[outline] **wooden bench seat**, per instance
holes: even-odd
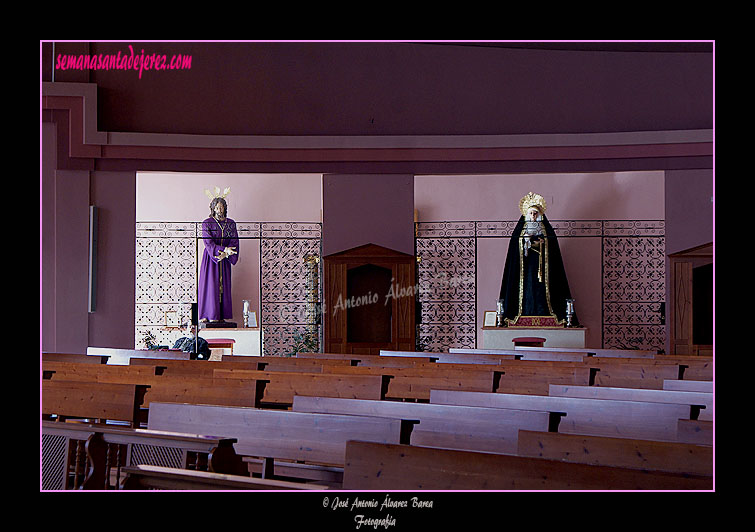
[[[107,362],[110,357],[106,355],[93,355],[79,354],[57,353],[48,352],[42,354],[42,362],[59,362],[80,363],[103,364],[107,364]]]
[[[711,477],[618,467],[612,467],[502,454],[358,441],[349,441],[346,446],[343,488],[349,490],[602,490],[712,490]]]
[[[388,443],[408,443],[415,420],[368,416],[325,414],[233,407],[171,403],[153,403],[150,408],[149,429],[179,432],[198,432],[206,434],[215,434],[236,439],[235,449],[237,454],[247,457],[256,457],[264,460],[263,477],[270,478],[276,474],[278,461],[287,461],[289,466],[295,466],[297,461],[312,465],[344,467],[345,443],[351,438]],[[309,478],[306,468],[302,468],[302,478]],[[293,467],[289,467],[285,475],[291,476]]]
[[[564,361],[570,361],[579,362],[593,354],[587,351],[573,350],[570,348],[554,348],[548,349],[540,347],[530,347],[520,346],[507,349],[488,349],[480,348],[476,349],[462,348],[455,348],[449,349],[449,354],[474,355],[502,355],[513,358],[523,360]]]
[[[604,359],[587,361],[588,365],[596,370],[594,386],[662,389],[664,380],[682,379],[686,367],[677,364],[655,363],[623,363]]]
[[[714,362],[713,357],[699,356],[662,355],[661,355],[659,355],[654,359],[677,363],[686,366],[684,373],[684,380],[712,381],[714,377]]]
[[[520,361],[512,364],[502,364],[500,368],[503,374],[500,380],[497,393],[505,393],[547,395],[549,385],[553,383],[590,386],[594,382],[594,374],[589,367],[583,366],[566,367],[550,366],[545,367],[539,366],[519,365]]]
[[[492,392],[496,390],[501,374],[490,366],[484,367],[480,366],[474,370],[460,371],[453,369],[446,368],[441,365],[431,368],[403,367],[361,366],[350,367],[322,367],[324,374],[357,375],[382,375],[389,379],[384,399],[418,401],[429,402],[430,389],[448,389]]]
[[[126,477],[123,490],[194,490],[199,491],[226,490],[263,490],[267,491],[324,490],[328,489],[328,486],[252,477],[156,466],[141,465],[127,467],[122,470]]]
[[[666,441],[677,441],[677,423],[679,419],[692,419],[697,409],[683,404],[676,404],[561,397],[518,394],[463,392],[439,390],[432,390],[430,403],[520,409],[545,410],[565,413],[559,425],[559,432],[580,434]]]
[[[44,489],[110,489],[117,488],[122,477],[121,467],[145,464],[210,471],[233,474],[247,474],[246,466],[233,448],[234,439],[211,436],[127,428],[120,426],[77,423],[42,422],[42,472]]]
[[[148,386],[141,407],[146,410],[153,401],[168,402],[185,402],[234,406],[249,406],[253,407],[261,405],[267,380],[263,378],[242,380],[216,378],[210,373],[201,371],[197,374],[179,371],[175,374],[158,365],[106,365],[47,363],[45,377],[56,381],[86,381],[117,384],[131,384]],[[146,420],[146,413],[142,414],[141,421]]]
[[[384,399],[387,391],[390,378],[382,375],[354,375],[290,372],[261,371],[216,369],[213,373],[215,378],[230,379],[238,379],[249,381],[257,379],[267,381],[261,403],[263,405],[277,405],[281,407],[287,407],[292,404],[295,395],[305,395],[341,397],[365,399]]]
[[[416,356],[396,357],[389,358],[378,355],[350,354],[330,353],[299,353],[295,358],[300,359],[333,360],[345,360],[349,361],[351,365],[372,365],[396,367],[411,367],[414,363],[421,362],[432,362],[436,360],[436,356],[425,353],[421,353]]]
[[[686,391],[695,392],[714,393],[714,385],[713,381],[703,381],[681,380],[665,380],[663,383],[663,389],[667,390]]]
[[[558,352],[563,351],[567,351],[583,353],[591,356],[608,357],[636,358],[651,359],[655,358],[657,354],[657,350],[625,349],[603,348],[595,348],[585,347],[583,348],[571,347],[567,349],[554,347],[537,347],[517,346],[514,350],[521,351],[531,351],[544,352],[553,351]]]
[[[103,422],[109,420],[126,422],[134,426],[138,426],[140,419],[140,412],[148,386],[133,384],[123,384],[103,383],[87,381],[42,380],[42,416],[49,419],[54,415],[59,419],[66,419],[71,418],[100,420]]]
[[[699,392],[675,391],[652,389],[620,388],[592,386],[577,386],[558,384],[549,384],[548,396],[573,397],[622,400],[665,403],[686,404],[699,409],[699,414],[691,416],[696,419],[707,420],[712,420],[713,412],[713,397],[711,393]]]
[[[99,347],[87,347],[87,355],[94,356],[109,356],[107,364],[124,365],[128,365],[133,358],[144,358],[190,360],[190,353],[177,350],[148,350],[126,349]]]
[[[532,430],[557,430],[561,414],[543,411],[483,408],[433,404],[345,399],[321,397],[294,397],[293,411],[300,412],[378,416],[418,420],[412,431],[410,444],[419,445],[507,453],[516,453],[518,431],[528,427]]]
[[[230,406],[272,406],[285,409],[292,404],[294,395],[330,395],[338,397],[373,399],[383,399],[387,390],[389,377],[380,375],[349,375],[239,369],[249,367],[243,364],[203,361],[186,361],[138,360],[134,365],[122,366],[81,364],[62,366],[60,362],[47,365],[53,373],[55,380],[90,380],[102,382],[144,384],[152,387],[146,399],[145,407],[155,401],[173,401],[224,404]]]
[[[679,419],[677,426],[677,441],[681,442],[705,445],[713,445],[714,441],[714,430],[713,421],[707,420],[699,420]]]
[[[712,477],[713,473],[713,450],[711,446],[682,443],[582,435],[539,431],[521,430],[518,436],[517,455],[589,464],[625,467],[642,470],[663,471]]]
[[[156,367],[163,368],[162,371],[174,375],[182,374],[189,375],[211,375],[215,369],[236,369],[259,370],[260,366],[259,357],[253,357],[253,360],[227,361],[199,360],[182,360],[156,359],[131,359],[130,366],[137,367]]]
[[[393,351],[381,350],[380,358],[402,358],[419,362],[423,356],[431,359],[426,362],[455,363],[499,364],[501,360],[515,360],[517,355],[499,354],[466,354],[444,353],[440,352],[436,353]]]

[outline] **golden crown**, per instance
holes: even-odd
[[[207,189],[204,191],[210,200],[213,200],[217,198],[224,198],[228,195],[230,191],[230,187],[226,187],[221,194],[220,188],[216,186],[214,190],[214,193]]]
[[[530,207],[536,207],[540,210],[541,214],[544,214],[547,208],[545,198],[541,195],[530,192],[520,200],[519,206],[521,213],[526,216],[527,212]]]

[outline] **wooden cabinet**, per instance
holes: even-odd
[[[416,334],[415,319],[416,283],[416,260],[414,256],[372,244],[368,244],[323,257],[324,329],[324,340],[323,353],[379,354],[381,349],[414,351]]]

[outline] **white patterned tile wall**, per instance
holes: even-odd
[[[177,312],[179,323],[190,320],[191,304],[197,302],[198,255],[200,222],[138,222],[136,226],[136,263],[135,348],[144,348],[144,333],[152,333],[158,345],[171,345],[184,333],[180,330],[166,328],[165,312]],[[320,256],[321,242],[321,227],[319,223],[284,222],[278,223],[236,222],[240,238],[260,239],[261,311],[265,354],[282,354],[291,345],[294,332],[305,329],[309,318],[305,314],[307,295],[305,290],[307,269],[302,259],[309,254]]]
[[[600,238],[602,253],[602,344],[604,348],[663,349],[665,344],[665,328],[661,322],[660,306],[665,300],[665,222],[657,220],[604,221],[598,220],[560,220],[551,222],[559,238]],[[453,348],[475,347],[477,326],[475,297],[476,241],[481,238],[509,238],[517,221],[472,221],[468,222],[421,222],[416,224],[416,253],[423,258],[418,268],[421,291],[422,322],[419,328],[420,345],[427,351],[441,351]],[[466,278],[465,286],[449,291],[433,285],[431,279]]]

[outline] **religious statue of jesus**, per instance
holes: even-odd
[[[202,238],[204,246],[199,273],[198,302],[198,317],[200,321],[222,322],[232,317],[231,267],[237,263],[238,257],[239,240],[235,221],[227,217],[227,203],[225,199],[231,188],[227,188],[221,193],[216,186],[214,194],[207,190],[205,192],[211,200],[209,217],[202,222]]]

